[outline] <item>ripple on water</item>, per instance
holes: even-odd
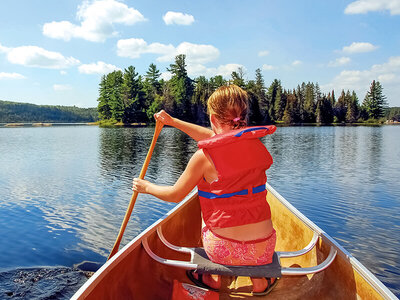
[[[88,277],[89,273],[75,269],[59,267],[55,267],[53,268],[39,268],[23,269],[1,272],[0,275],[0,299],[70,299],[80,286],[84,284]]]
[[[106,259],[117,235],[132,193],[131,188],[132,177],[138,177],[153,135],[154,128],[53,127],[49,128],[0,129],[0,236],[5,237],[0,244],[0,268],[13,268],[46,265],[70,267],[85,260],[103,263]],[[275,134],[262,139],[273,156],[274,163],[267,173],[270,184],[300,211],[341,244],[398,295],[400,295],[399,272],[400,215],[395,213],[400,209],[400,189],[398,183],[400,164],[400,131],[393,127],[279,127]],[[190,157],[196,150],[196,143],[174,128],[164,128],[158,140],[145,178],[160,185],[172,185],[183,171]],[[124,245],[173,207],[175,203],[166,203],[148,195],[139,195],[121,245]],[[19,278],[16,270],[14,275],[7,274],[8,278]],[[32,277],[41,272],[32,268]],[[33,292],[38,285],[30,285]],[[2,289],[5,283],[3,279],[0,283]],[[47,284],[53,289],[49,278]]]

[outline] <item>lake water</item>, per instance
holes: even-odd
[[[0,299],[69,299],[87,279],[85,273],[74,268],[74,264],[84,261],[104,263],[114,243],[131,196],[131,179],[139,174],[152,138],[154,128],[103,128],[87,126],[57,126],[47,127],[0,128]],[[400,127],[394,126],[376,127],[279,127],[274,135],[262,139],[274,158],[274,163],[267,173],[269,183],[290,202],[349,251],[399,297],[400,293],[400,183]],[[183,170],[196,145],[190,138],[173,128],[164,128],[155,148],[146,178],[159,184],[173,184]],[[121,247],[174,206],[147,195],[139,195],[122,242]]]

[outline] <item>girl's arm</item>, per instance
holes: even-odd
[[[155,119],[160,121],[166,125],[172,126],[184,132],[194,139],[194,140],[199,141],[213,136],[214,132],[210,129],[198,125],[183,121],[179,119],[171,117],[170,115],[163,110],[161,110],[161,111],[154,115]]]
[[[198,150],[192,157],[187,165],[185,170],[177,181],[173,186],[162,186],[151,183],[149,181],[140,179],[134,177],[132,190],[141,193],[150,194],[156,197],[165,201],[172,202],[179,202],[196,186],[199,181],[204,175],[204,171],[206,167],[207,159],[203,153],[202,150]]]

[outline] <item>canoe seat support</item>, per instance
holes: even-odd
[[[273,258],[273,262],[267,265],[253,266],[230,266],[217,264],[210,261],[207,256],[203,248],[193,248],[176,246],[167,241],[162,232],[161,225],[157,229],[158,238],[162,241],[164,245],[173,250],[178,252],[190,254],[190,261],[185,261],[173,260],[162,258],[155,254],[150,248],[146,237],[142,241],[143,247],[150,257],[160,263],[189,270],[196,270],[200,273],[208,273],[231,276],[269,277],[280,277],[283,275],[303,275],[317,273],[322,271],[328,267],[334,260],[338,251],[332,246],[326,259],[321,263],[315,266],[302,268],[281,267],[280,260],[282,258],[288,258],[300,256],[306,254],[314,248],[319,238],[318,234],[314,232],[312,239],[308,245],[304,249],[293,252],[275,252]]]

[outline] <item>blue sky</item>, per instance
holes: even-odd
[[[240,66],[246,71],[246,79],[254,79],[255,70],[260,67],[267,86],[276,78],[281,80],[284,88],[292,89],[303,82],[318,82],[324,93],[334,89],[337,96],[342,89],[355,90],[361,103],[372,80],[380,80],[390,106],[400,106],[400,0],[350,0],[262,1],[216,0],[191,1],[109,0],[87,1],[65,0],[1,0],[0,5],[0,99],[38,104],[61,105],[75,105],[81,107],[97,107],[98,89],[101,75],[133,65],[140,74],[144,74],[151,63],[155,63],[167,80],[169,75],[166,69],[173,61],[175,55],[182,53],[187,55],[188,72],[191,77],[223,75],[226,79]]]

